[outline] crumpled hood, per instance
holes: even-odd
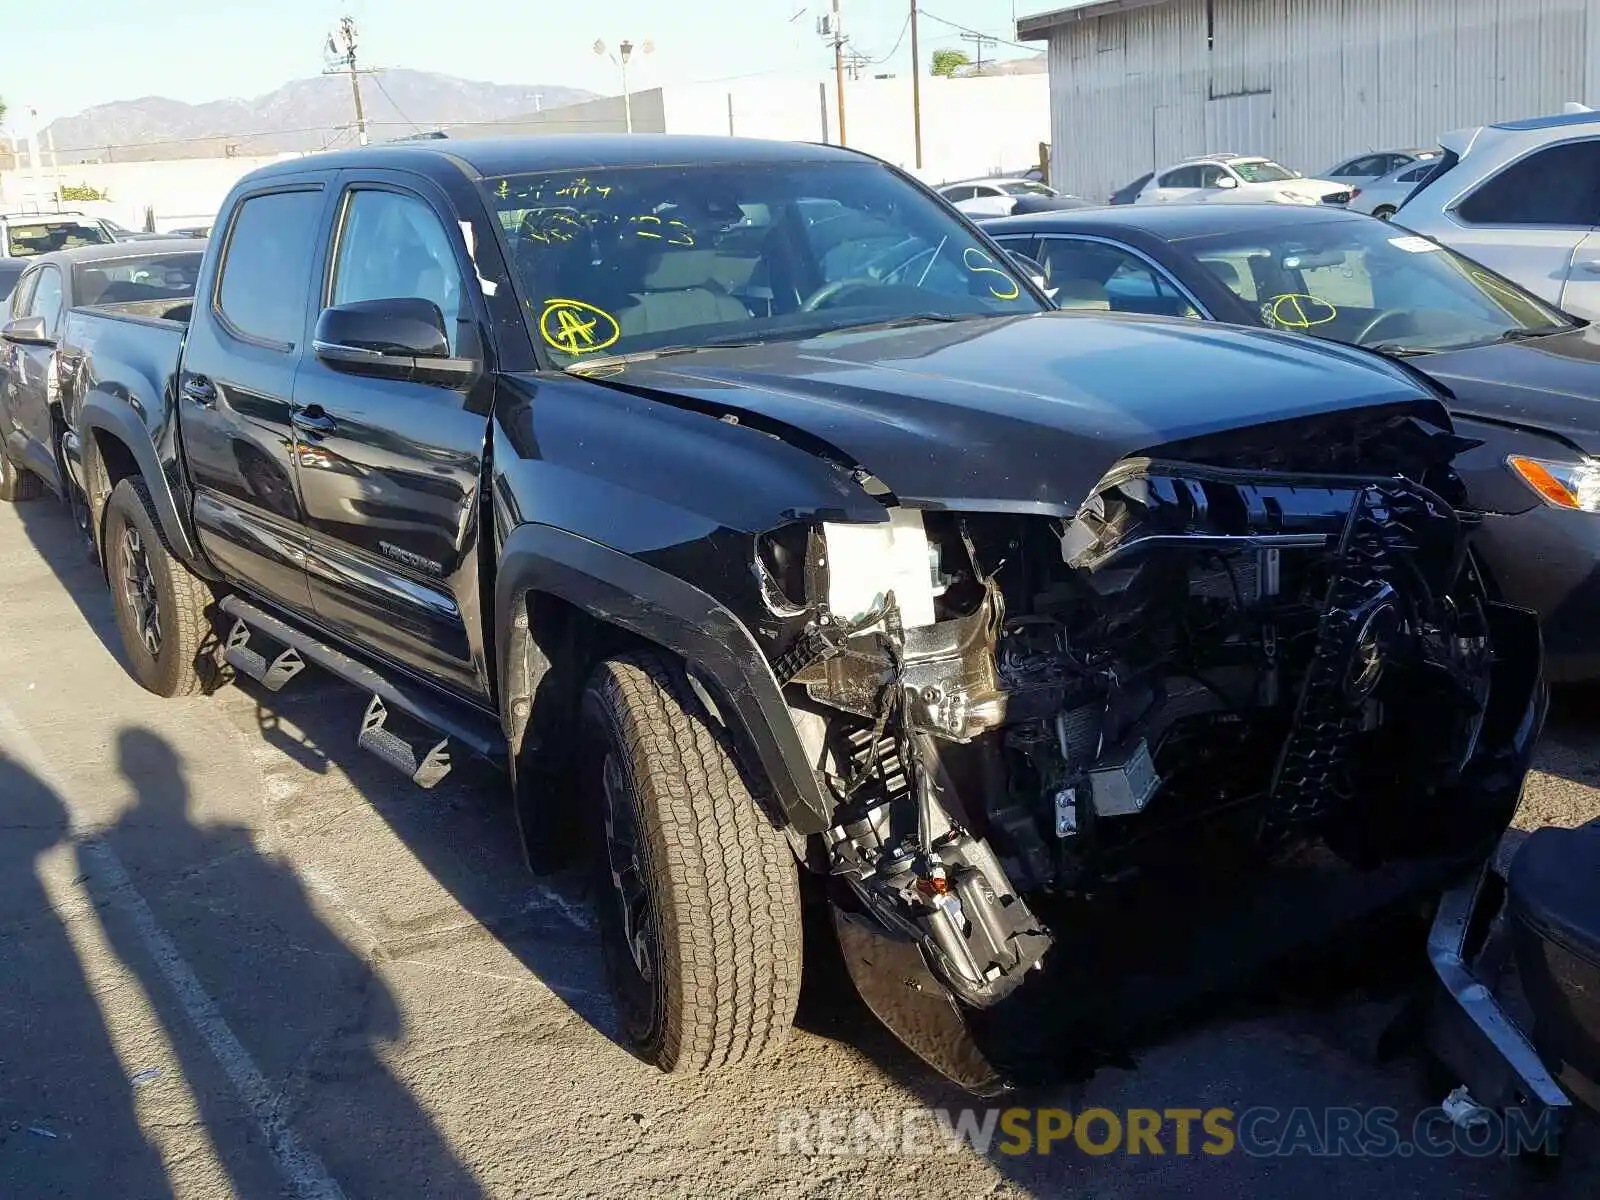
[[[746,348],[717,349],[591,369],[589,379],[748,421],[801,444],[813,439],[874,474],[904,502],[926,506],[1070,514],[1118,460],[1176,441],[1347,409],[1397,405],[1443,420],[1442,411],[1416,380],[1381,359],[1315,339],[1183,321],[1055,312],[1027,316],[839,334]]]
[[[1573,331],[1524,341],[1422,355],[1410,360],[1413,364],[1456,395],[1449,405],[1451,412],[1559,435],[1589,453],[1600,454],[1600,331],[1590,324]]]

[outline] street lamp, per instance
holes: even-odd
[[[597,39],[593,46],[594,54],[608,57],[619,67],[624,105],[626,131],[631,134],[633,130],[631,111],[631,96],[628,81],[628,66],[635,47],[633,41],[625,39],[619,43],[616,54],[609,54],[605,42]],[[646,39],[639,47],[640,52],[647,55],[653,52],[653,41]]]

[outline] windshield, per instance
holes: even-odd
[[[1299,174],[1267,159],[1253,162],[1233,162],[1228,165],[1243,181],[1251,183],[1266,183],[1283,181],[1299,178]]]
[[[7,253],[14,257],[27,257],[85,245],[108,244],[113,240],[100,225],[73,220],[45,220],[20,222],[13,220],[6,223]]]
[[[1001,185],[1001,190],[1009,195],[1035,195],[1052,196],[1056,194],[1053,189],[1041,183],[1033,181],[1019,181]]]
[[[1044,306],[1013,273],[1004,257],[978,241],[945,204],[873,162],[657,166],[488,178],[482,184],[502,226],[534,335],[560,364],[670,347],[798,338],[856,325],[922,318],[942,319],[1038,312]]]
[[[1376,221],[1336,219],[1269,230],[1188,239],[1182,246],[1258,313],[1262,324],[1362,346],[1424,351],[1463,348],[1529,332],[1549,331],[1570,325],[1564,316],[1510,282],[1430,240]]]
[[[194,296],[202,258],[202,252],[195,251],[121,259],[98,260],[72,266],[74,294],[79,304],[92,305],[151,299],[182,299]]]

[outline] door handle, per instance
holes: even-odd
[[[337,422],[318,405],[313,404],[295,412],[291,418],[291,422],[296,429],[306,434],[319,437],[329,435],[337,429]]]
[[[185,397],[194,403],[203,407],[212,407],[218,398],[215,386],[204,376],[190,376],[182,383],[182,391]]]

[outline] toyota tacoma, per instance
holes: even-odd
[[[1244,972],[1328,927],[1476,868],[1512,816],[1544,709],[1537,627],[1528,613],[1488,601],[1469,550],[1474,525],[1451,461],[1461,446],[1432,384],[1399,364],[1273,332],[1055,310],[1002,249],[906,174],[838,147],[640,136],[471,141],[375,147],[276,164],[245,176],[222,207],[192,305],[146,301],[73,309],[61,330],[63,453],[105,567],[130,671],[158,695],[198,693],[232,670],[276,691],[312,663],[366,689],[358,744],[428,787],[464,752],[504,762],[529,859],[543,869],[589,847],[608,969],[627,1043],[662,1069],[691,1071],[760,1058],[786,1038],[800,985],[803,902],[830,913],[850,974],[875,1013],[920,1056],[975,1092],[993,1091],[1109,1040],[1118,1022]]]

